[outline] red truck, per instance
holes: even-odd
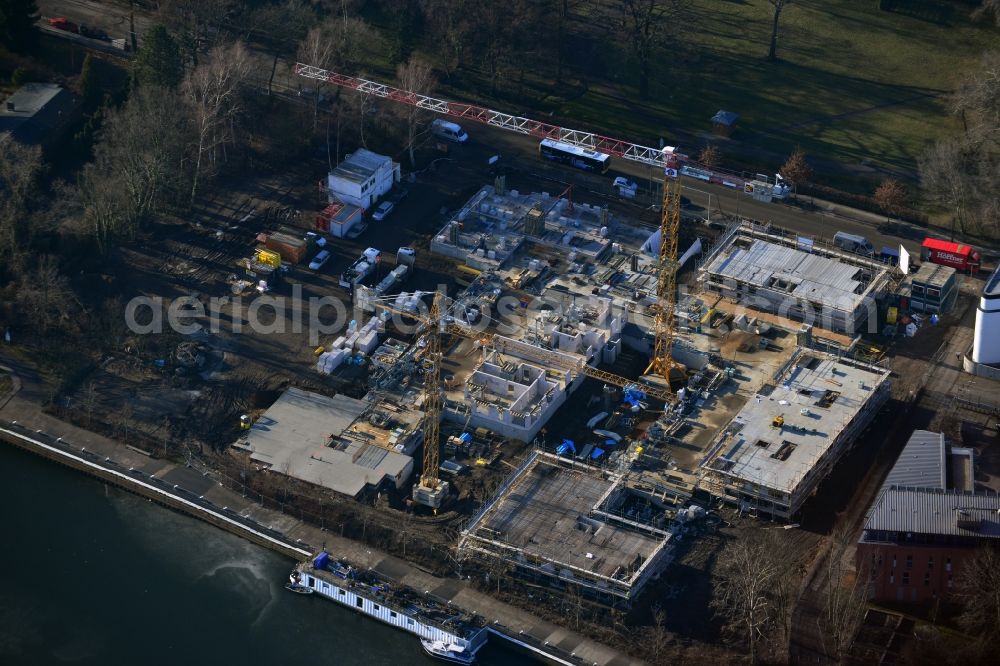
[[[968,245],[927,237],[923,242],[921,250],[921,260],[953,267],[958,270],[976,274],[980,269],[981,259],[979,252]]]

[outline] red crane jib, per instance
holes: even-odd
[[[345,88],[422,108],[458,119],[465,119],[545,139],[560,141],[588,149],[639,162],[676,169],[680,163],[689,161],[687,156],[676,152],[672,146],[658,149],[578,130],[571,129],[470,104],[446,101],[384,84],[343,74],[297,62],[294,69],[297,75],[327,82]]]

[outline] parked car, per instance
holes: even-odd
[[[391,214],[394,209],[394,204],[389,201],[382,201],[372,215],[372,219],[376,221],[382,221]]]
[[[461,143],[465,143],[469,139],[468,135],[458,124],[441,119],[435,119],[431,125],[431,131],[434,135],[452,142]]]
[[[617,176],[613,182],[613,186],[617,191],[618,195],[623,198],[631,199],[635,198],[639,186],[633,181],[621,176]]]
[[[78,29],[79,34],[86,37],[103,41],[110,41],[110,38],[106,32],[98,28],[81,24]]]
[[[77,24],[63,17],[57,17],[48,19],[48,24],[57,29],[74,33],[78,33],[79,30]]]
[[[328,261],[331,255],[331,253],[327,250],[321,250],[309,264],[309,268],[316,271],[320,270]]]

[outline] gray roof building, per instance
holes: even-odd
[[[883,492],[872,511],[865,526],[865,531],[874,531],[934,535],[1000,538],[1000,494],[988,493],[971,493],[945,490],[892,487]]]
[[[0,134],[8,132],[21,143],[50,145],[61,137],[71,123],[79,117],[80,107],[78,98],[67,90],[56,84],[48,83],[27,83],[7,98],[0,109]]]
[[[940,490],[946,489],[947,480],[945,439],[943,433],[918,430],[913,433],[887,477],[882,488],[882,492],[893,486],[913,487]]]
[[[942,433],[917,430],[911,436],[885,481],[868,515],[862,540],[883,540],[886,533],[956,537],[1000,537],[1000,494],[973,492],[973,458],[971,449],[948,447]]]
[[[249,452],[252,460],[272,470],[355,498],[368,487],[373,488],[388,480],[398,487],[409,475],[413,465],[412,457],[378,444],[367,422],[358,423],[371,406],[368,402],[339,395],[328,397],[291,387],[254,423],[244,438],[234,444],[235,448]]]
[[[331,175],[360,184],[365,183],[381,168],[391,168],[392,162],[391,158],[373,152],[363,148],[359,148],[351,154],[332,171]]]

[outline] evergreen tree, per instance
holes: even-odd
[[[176,88],[183,77],[184,70],[178,43],[163,25],[155,25],[146,34],[135,60],[134,76],[139,85],[150,84],[167,88]]]
[[[38,10],[35,0],[0,0],[0,44],[16,52],[24,52],[29,51],[37,45],[38,31],[36,24],[39,17]]]
[[[95,108],[101,100],[101,88],[96,74],[93,69],[92,58],[91,54],[87,53],[82,64],[78,84],[78,92],[83,100],[85,109],[89,111]]]

